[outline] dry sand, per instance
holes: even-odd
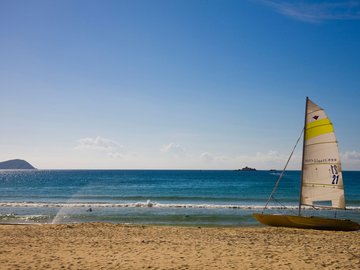
[[[72,225],[0,225],[0,269],[179,269],[356,269],[360,269],[360,232],[336,232],[265,227],[251,228],[212,228],[114,225],[102,223],[85,223]]]

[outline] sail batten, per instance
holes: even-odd
[[[307,145],[309,146],[321,144],[338,143],[337,141],[330,141],[328,142],[321,142],[310,144]]]
[[[345,203],[341,164],[337,141],[334,131],[333,124],[327,116],[324,110],[309,99],[307,99],[306,110],[305,129],[303,154],[301,196],[300,203],[302,205],[318,206],[318,202],[331,202],[331,207],[341,209],[345,209]]]
[[[341,185],[328,184],[318,183],[314,182],[316,183],[304,183],[303,186],[308,187],[308,186],[311,187],[320,187],[338,189],[343,189],[343,186]]]

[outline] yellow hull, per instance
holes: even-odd
[[[280,227],[289,227],[307,229],[329,230],[344,231],[355,231],[360,229],[360,225],[357,223],[350,220],[338,219],[325,218],[317,217],[306,217],[302,216],[282,215],[260,214],[253,214],[253,217],[257,219],[260,223],[271,226]]]

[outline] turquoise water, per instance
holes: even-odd
[[[48,223],[92,222],[94,221],[120,223],[216,226],[240,226],[257,225],[256,221],[251,217],[252,213],[261,211],[275,183],[279,176],[279,172],[259,171],[233,171],[137,170],[37,170],[33,171],[0,171],[0,223],[29,223],[33,222]],[[270,203],[269,212],[295,214],[298,202],[300,171],[288,171],[283,178],[275,196],[279,202]],[[343,211],[337,211],[337,218],[349,218],[360,222],[360,172],[344,172],[345,189],[347,206],[351,210]],[[332,216],[334,211],[321,211],[321,215]],[[314,210],[305,210],[305,214],[315,214]]]

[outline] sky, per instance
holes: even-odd
[[[68,0],[54,1],[0,0],[0,160],[19,158],[26,160],[39,169],[235,169],[247,166],[263,169],[282,169],[303,127],[305,100],[306,96],[325,109],[335,128],[344,170],[360,170],[360,1],[210,0]],[[301,145],[297,149],[289,165],[290,169],[300,169]]]

